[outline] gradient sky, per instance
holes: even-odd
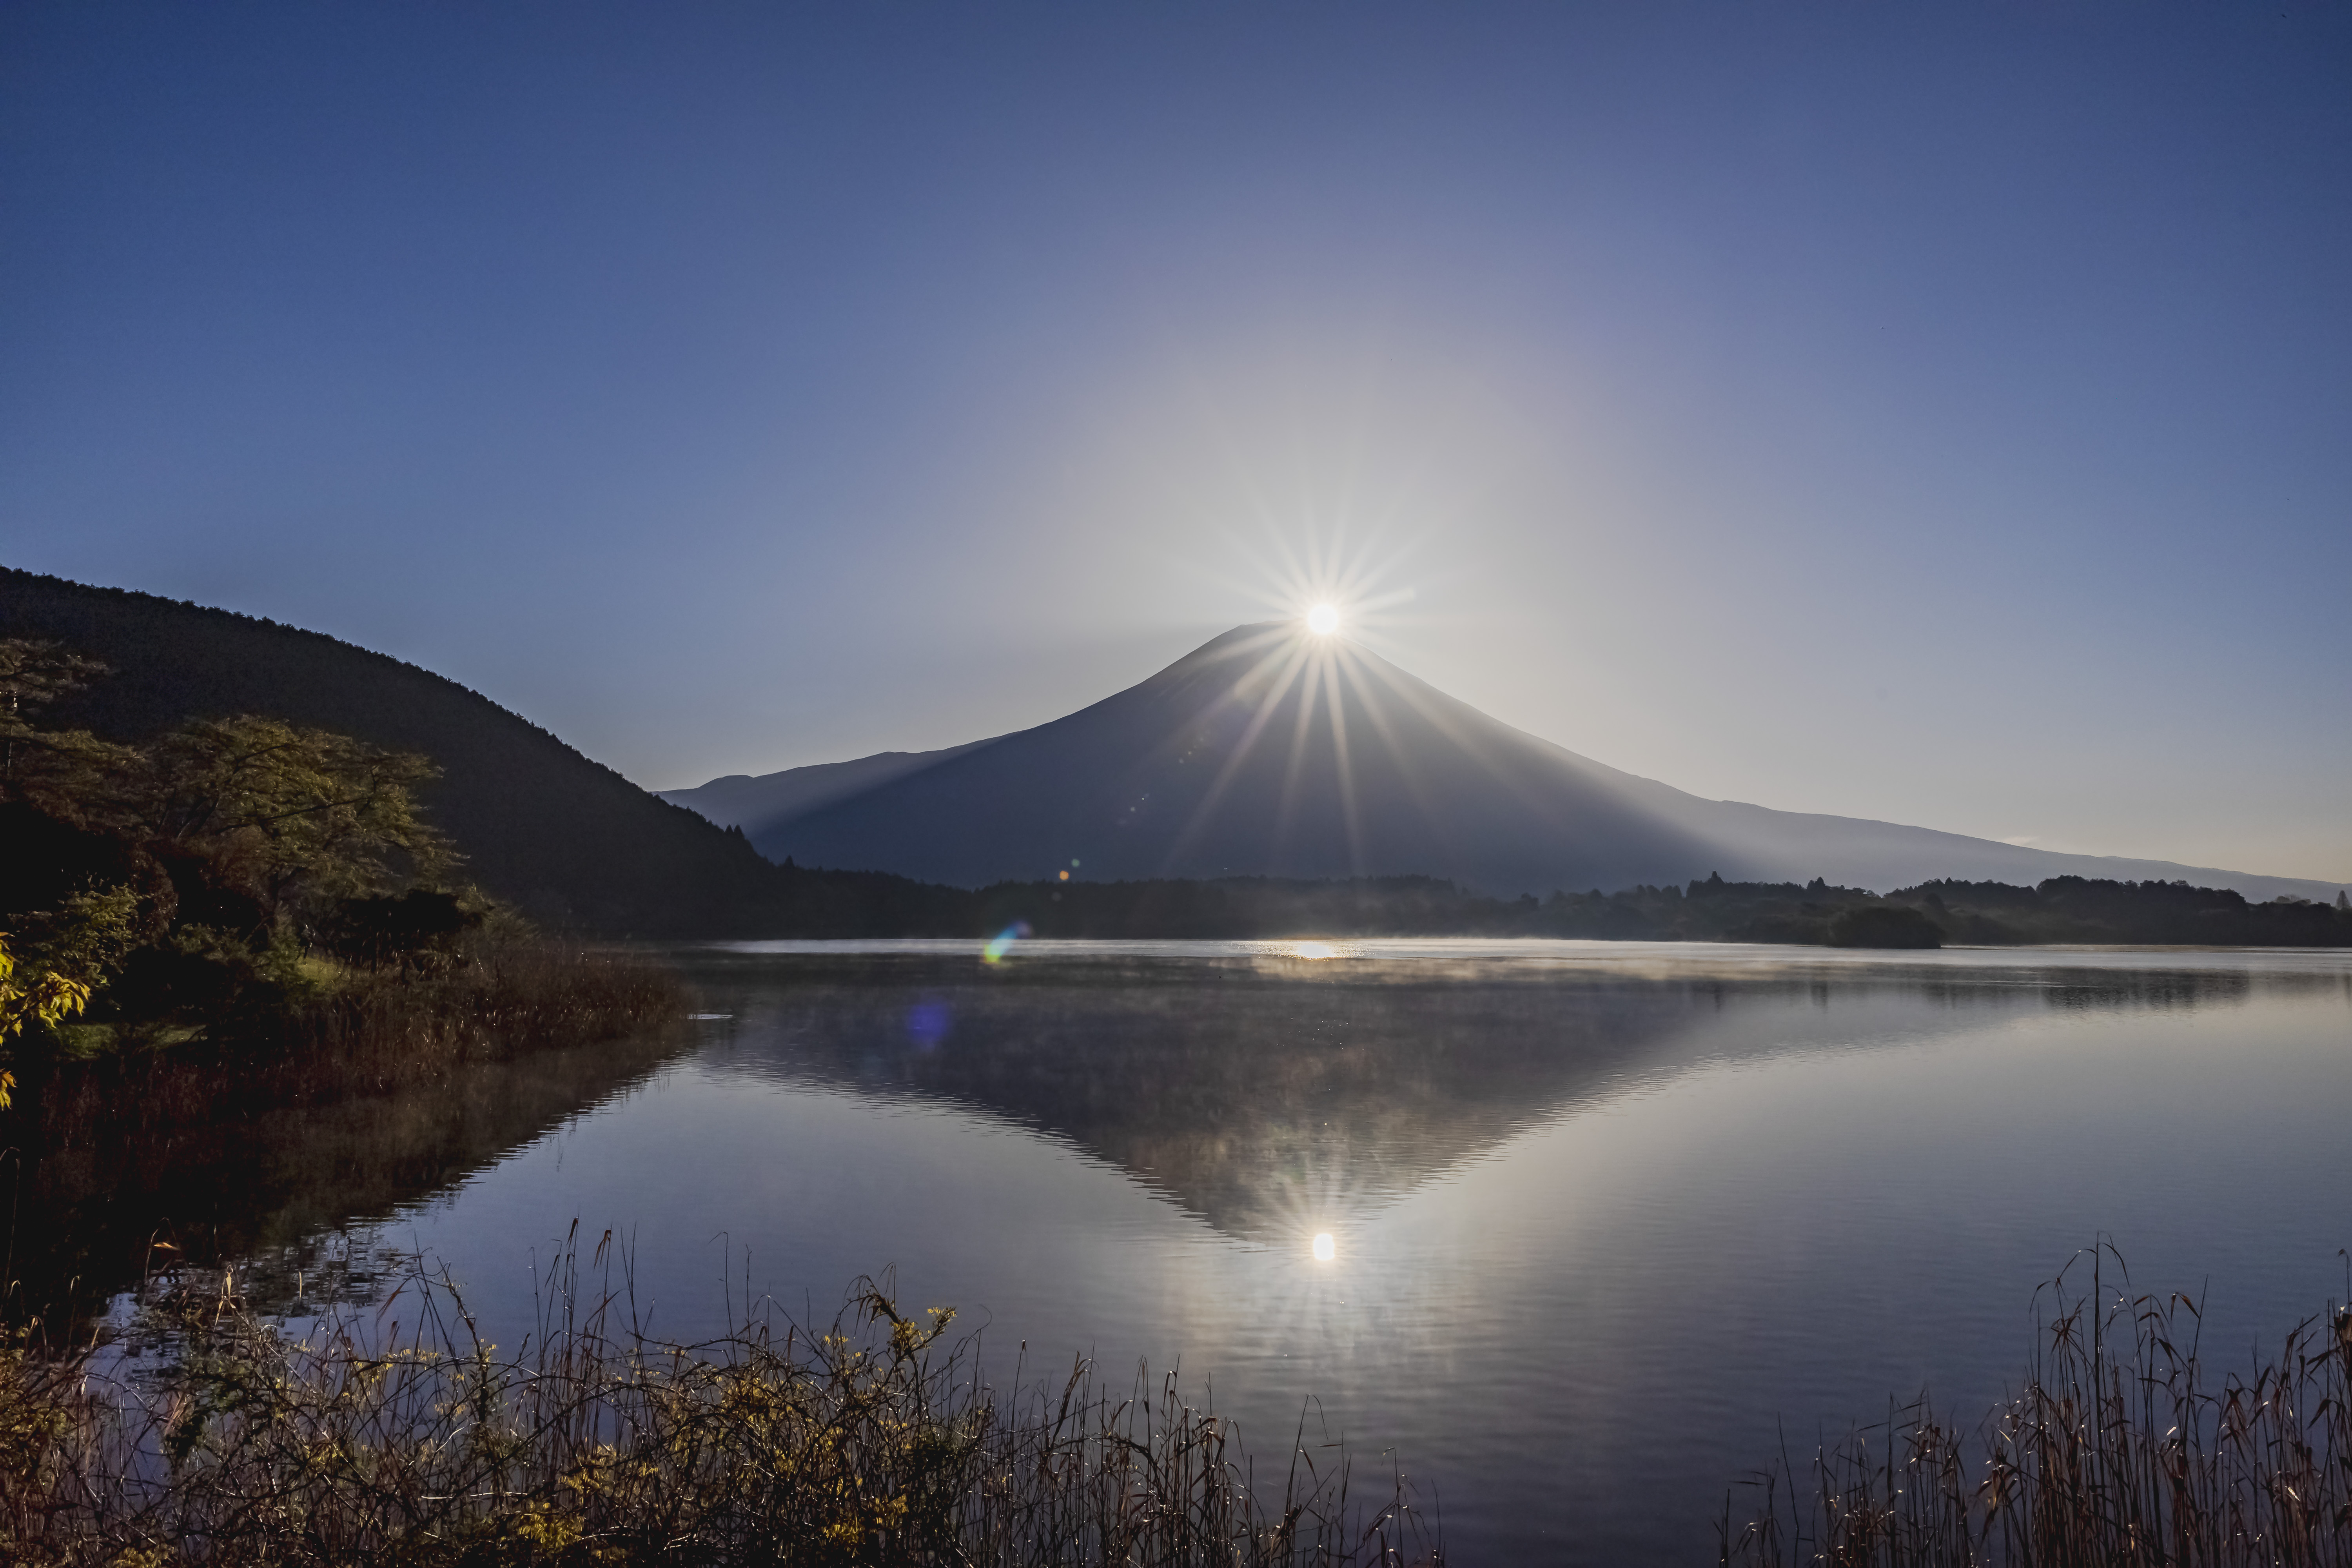
[[[2352,879],[2352,7],[2183,5],[15,5],[0,11],[0,561],[269,616],[404,657],[485,691],[649,786],[968,740],[1045,721],[1132,682],[1230,625],[1297,609],[1306,578],[1338,578],[1366,644],[1493,715],[1603,761],[1708,795],[1912,822],[2061,848]]]

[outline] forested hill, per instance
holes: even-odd
[[[189,719],[254,713],[353,736],[382,747],[425,753],[444,773],[423,792],[432,818],[467,857],[467,875],[550,925],[620,935],[767,934],[811,891],[756,855],[745,840],[658,798],[478,693],[429,671],[322,635],[238,614],[0,567],[0,637],[44,637],[105,662],[114,672],[58,704],[53,721],[118,740],[145,741]]]

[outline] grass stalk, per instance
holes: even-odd
[[[888,1279],[858,1281],[840,1318],[814,1333],[763,1305],[721,1338],[689,1345],[656,1342],[644,1331],[609,1233],[583,1268],[572,1245],[543,1272],[538,1325],[512,1355],[486,1342],[450,1281],[415,1272],[373,1312],[333,1309],[298,1333],[247,1310],[233,1273],[167,1279],[142,1301],[145,1354],[91,1349],[60,1361],[13,1350],[0,1359],[0,1558],[50,1568],[157,1568],[157,1564],[776,1564],[1370,1565],[1443,1563],[1401,1474],[1371,1508],[1355,1499],[1344,1448],[1295,1442],[1280,1499],[1264,1499],[1231,1423],[1181,1398],[1173,1374],[1119,1392],[1083,1360],[1065,1377],[1001,1398],[980,1373],[977,1340],[947,1340],[951,1311],[902,1312]]]
[[[2203,1305],[2186,1295],[2134,1293],[2120,1254],[2106,1243],[2090,1251],[2089,1285],[2065,1272],[2044,1287],[2048,1304],[2025,1384],[1969,1431],[1919,1400],[1794,1464],[1786,1454],[1744,1484],[1750,1500],[1745,1513],[1727,1499],[1718,1534],[1723,1564],[1830,1565],[1840,1568],[2339,1568],[2352,1560],[2352,1308],[2333,1307],[2294,1326],[2273,1353],[2235,1371],[2214,1368],[2200,1352]]]

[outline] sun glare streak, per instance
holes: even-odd
[[[1256,760],[1273,788],[1273,853],[1282,862],[1297,833],[1310,779],[1329,773],[1330,805],[1337,806],[1346,874],[1369,874],[1370,813],[1396,783],[1452,858],[1455,834],[1402,731],[1427,724],[1459,746],[1507,793],[1544,818],[1558,820],[1562,805],[1538,787],[1538,777],[1562,759],[1530,736],[1523,748],[1465,724],[1455,703],[1386,662],[1380,653],[1397,609],[1415,597],[1393,577],[1402,563],[1396,552],[1349,547],[1341,530],[1269,528],[1254,542],[1272,557],[1255,595],[1282,613],[1219,649],[1221,692],[1160,744],[1176,760],[1208,764],[1204,788],[1181,789],[1188,803],[1162,858],[1162,875],[1182,874],[1189,856],[1204,844],[1229,793]],[[1279,720],[1291,731],[1286,740],[1269,731]]]
[[[1275,835],[1276,853],[1287,842],[1296,816],[1300,784],[1313,728],[1318,698],[1328,677],[1331,660],[1327,650],[1316,647],[1309,656],[1276,816]]]
[[[1244,731],[1190,819],[1172,840],[1163,864],[1171,870],[1199,831],[1205,827],[1222,796],[1236,776],[1277,710],[1286,692],[1309,663],[1308,651],[1294,638],[1277,642],[1240,678],[1217,706],[1250,701],[1242,689],[1277,660],[1284,660],[1282,668],[1250,717]]]
[[[1343,669],[1360,694],[1360,706],[1416,806],[1450,859],[1459,851],[1452,833],[1446,828],[1438,800],[1422,775],[1422,771],[1397,735],[1391,713],[1379,700],[1380,691],[1368,676],[1378,672],[1350,650],[1343,653]]]
[[[1465,752],[1519,802],[1540,817],[1559,822],[1558,802],[1530,789],[1521,771],[1509,768],[1472,738],[1446,711],[1422,694],[1429,689],[1406,677],[1401,681],[1394,673],[1375,668],[1384,687]],[[1531,744],[1541,748],[1549,743],[1528,738]],[[1635,802],[1620,793],[1620,797],[1629,805]]]
[[[1334,668],[1328,680],[1330,729],[1333,742],[1336,777],[1340,797],[1343,826],[1348,840],[1350,874],[1361,876],[1366,867],[1358,799],[1344,709],[1343,668]]]

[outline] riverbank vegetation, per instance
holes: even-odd
[[[603,1285],[586,1291],[571,1248],[541,1279],[538,1328],[510,1354],[481,1340],[455,1289],[415,1275],[383,1303],[327,1311],[293,1331],[254,1314],[231,1274],[176,1278],[148,1292],[133,1328],[155,1338],[146,1361],[0,1353],[0,1557],[41,1568],[273,1564],[848,1564],[1390,1565],[1444,1561],[1399,1475],[1368,1500],[1355,1490],[1346,1453],[1303,1425],[1286,1457],[1257,1468],[1227,1422],[1179,1398],[1174,1377],[1118,1393],[1081,1362],[1066,1376],[1002,1397],[979,1373],[976,1341],[950,1341],[952,1312],[901,1310],[887,1283],[861,1282],[841,1319],[816,1333],[756,1310],[725,1338],[687,1346],[650,1340],[612,1281],[609,1237]]]
[[[469,1052],[614,1033],[684,1011],[679,986],[644,963],[538,940],[527,925],[461,879],[461,857],[423,816],[415,791],[435,771],[426,759],[252,715],[192,720],[142,746],[45,724],[45,710],[106,670],[54,644],[0,640],[0,1087],[16,1100],[38,1092],[52,1128],[77,1116],[209,1118],[229,1100],[340,1093],[436,1071]]]
[[[2090,1258],[2091,1281],[2053,1281],[2049,1316],[2021,1389],[1969,1429],[1922,1400],[1800,1462],[1783,1455],[1728,1500],[1721,1533],[1722,1563],[1730,1565],[1838,1564],[1844,1568],[1977,1565],[1986,1568],[2322,1568],[2352,1563],[2352,1308],[2334,1307],[2288,1331],[2275,1352],[2237,1370],[2221,1371],[2201,1348],[2202,1307],[2184,1295],[2152,1296],[2114,1287],[2123,1259],[2105,1247]]]

